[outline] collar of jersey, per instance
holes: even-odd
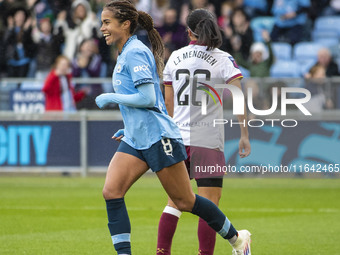
[[[197,40],[192,40],[194,41],[190,41],[189,45],[194,45],[205,46],[207,45],[197,43]]]
[[[137,37],[138,36],[134,35],[130,37],[129,38],[124,45],[121,52],[120,51],[120,55],[131,41],[137,39]]]

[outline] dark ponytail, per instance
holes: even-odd
[[[145,12],[141,11],[138,11],[139,16],[138,17],[138,21],[139,25],[147,31],[149,40],[151,44],[152,47],[152,51],[155,58],[157,69],[158,74],[161,78],[163,76],[164,62],[164,46],[161,38],[158,32],[154,27],[153,21],[151,16]]]
[[[222,35],[220,30],[216,22],[216,19],[214,15],[208,11],[204,9],[197,9],[190,13],[187,18],[187,26],[193,33],[197,38],[197,43],[207,46],[207,50],[212,50],[212,49],[220,47],[222,43]]]
[[[115,0],[106,4],[104,8],[109,10],[113,12],[113,17],[117,19],[121,23],[129,19],[130,23],[130,34],[134,33],[136,29],[138,24],[147,31],[150,43],[151,43],[153,53],[156,63],[157,71],[160,78],[163,74],[164,65],[164,61],[163,57],[164,53],[164,46],[160,36],[156,29],[154,27],[152,17],[148,14],[141,11],[137,11],[134,5],[128,0]]]

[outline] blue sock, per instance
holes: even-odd
[[[234,236],[238,234],[236,230],[225,215],[223,213],[214,203],[207,199],[196,194],[196,198],[194,206],[192,210],[192,213],[198,216],[207,222],[210,227],[212,228],[225,239],[230,239]]]
[[[131,228],[129,218],[125,204],[124,198],[119,198],[117,199],[106,200],[106,204],[108,219],[108,226],[112,239],[113,244],[118,254],[131,254],[131,247],[130,238]]]

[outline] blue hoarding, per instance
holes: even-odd
[[[109,163],[113,155],[118,148],[119,142],[112,139],[113,134],[119,129],[123,128],[123,121],[89,121],[87,127],[88,134],[87,135],[88,146],[87,161],[89,166],[108,166]]]
[[[300,121],[296,127],[284,127],[277,125],[273,126],[250,127],[249,132],[252,152],[250,156],[242,159],[238,156],[239,126],[225,126],[225,156],[227,163],[234,166],[238,169],[243,165],[276,166],[290,166],[293,171],[306,170],[305,166],[309,164],[313,166],[321,165],[334,166],[340,164],[340,121],[331,122],[321,121]],[[81,163],[81,121],[0,121],[0,172],[1,166],[26,167],[44,166],[49,167],[68,166],[79,167]],[[85,137],[87,144],[86,158],[88,167],[107,167],[119,144],[120,143],[111,138],[118,129],[123,128],[123,121],[86,121],[87,133]]]
[[[77,121],[21,121],[0,121],[0,166],[80,166],[80,123]]]

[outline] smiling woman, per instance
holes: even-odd
[[[133,5],[128,1],[114,1],[107,4],[104,9],[102,13],[102,25],[101,30],[106,41],[107,45],[116,44],[120,52],[121,52],[123,46],[127,39],[134,33],[136,29],[138,24],[148,32],[149,39],[151,43],[152,47],[152,51],[154,55],[156,62],[159,77],[162,77],[162,71],[164,67],[163,55],[164,53],[164,47],[161,38],[156,30],[153,26],[153,21],[150,15],[142,11],[137,11]]]
[[[117,132],[113,136],[120,144],[109,165],[103,190],[103,194],[106,204],[108,219],[108,225],[114,246],[118,254],[125,255],[131,254],[130,234],[131,230],[129,218],[125,204],[124,197],[129,188],[149,169],[156,173],[166,192],[179,210],[193,213],[203,219],[217,232],[224,238],[233,243],[237,240],[243,240],[238,235],[236,230],[224,214],[220,211],[216,205],[209,200],[194,194],[191,187],[189,177],[184,162],[187,156],[183,142],[178,128],[166,110],[164,101],[159,85],[160,81],[159,77],[163,70],[163,46],[160,36],[153,26],[152,18],[147,13],[138,11],[130,1],[111,1],[105,5],[101,16],[102,22],[101,30],[105,38],[107,44],[114,44],[118,47],[119,53],[112,77],[115,93],[102,94],[95,99],[97,104],[101,109],[111,103],[118,103],[124,122],[124,129]],[[147,31],[152,47],[152,51],[133,35],[138,24]]]

